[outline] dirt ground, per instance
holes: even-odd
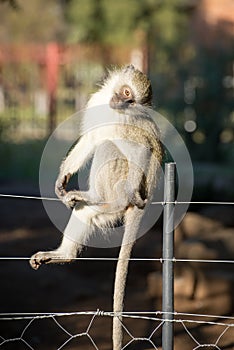
[[[27,259],[6,260],[2,259],[0,265],[1,296],[0,301],[0,350],[21,350],[26,349],[45,350],[66,349],[70,350],[81,349],[111,350],[111,316],[96,315],[92,321],[92,315],[75,315],[45,318],[10,320],[3,319],[3,313],[13,313],[8,318],[24,313],[60,313],[90,311],[111,311],[115,267],[116,261],[78,261],[70,265],[56,266],[44,266],[38,271],[32,270]],[[176,267],[175,290],[175,310],[179,312],[226,316],[222,318],[197,318],[193,316],[177,316],[177,319],[189,319],[215,322],[216,325],[187,322],[175,322],[175,350],[210,349],[234,350],[234,327],[228,327],[229,323],[234,323],[230,318],[233,313],[233,264],[190,264],[177,262]],[[1,198],[0,203],[1,222],[0,231],[0,257],[30,257],[35,251],[55,248],[61,238],[61,233],[52,225],[45,212],[41,201]],[[233,259],[234,247],[234,208],[222,208],[218,212],[210,208],[199,208],[202,214],[188,214],[188,218],[184,225],[176,232],[176,258],[213,259]],[[161,264],[150,261],[130,262],[130,268],[125,303],[125,311],[153,311],[161,309]],[[124,321],[124,344],[130,343],[125,349],[132,350],[161,349],[161,321],[127,318]],[[134,248],[133,256],[140,257],[157,258],[161,257],[161,222],[137,242]],[[102,249],[86,248],[81,257],[117,257],[119,249]],[[15,193],[16,187],[1,188],[1,193]],[[25,189],[21,193],[27,194]],[[228,325],[217,325],[221,323]]]

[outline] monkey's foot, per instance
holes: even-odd
[[[61,255],[55,251],[49,251],[47,252],[38,252],[31,257],[30,262],[31,267],[36,270],[39,269],[40,266],[44,264],[54,264],[59,263],[57,264],[69,263],[73,261],[74,259],[73,257],[69,258]]]

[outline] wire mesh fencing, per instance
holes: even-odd
[[[225,337],[229,332],[229,339],[233,335],[234,329],[234,317],[228,317],[220,315],[210,315],[183,313],[175,313],[168,315],[173,317],[167,318],[168,314],[164,315],[161,311],[153,311],[132,312],[122,312],[123,320],[121,322],[124,332],[125,343],[122,349],[161,349],[160,340],[162,328],[166,321],[179,326],[178,331],[184,331],[188,337],[188,341],[191,346],[191,350],[205,348],[210,349],[228,349],[227,345],[223,346]],[[53,313],[35,314],[29,313],[15,314],[9,313],[1,314],[0,323],[5,322],[19,322],[18,333],[14,336],[8,337],[0,336],[0,348],[6,348],[7,345],[12,344],[14,349],[21,349],[22,344],[26,348],[34,350],[42,348],[35,336],[35,327],[40,330],[40,326],[38,322],[42,323],[46,321],[52,323],[57,329],[57,336],[52,338],[53,348],[58,350],[63,349],[76,349],[80,348],[101,350],[100,339],[95,340],[95,334],[94,329],[96,320],[100,318],[104,319],[107,318],[111,319],[114,315],[112,312],[108,312],[98,310],[94,311],[65,313]],[[210,327],[216,327],[216,335],[208,342],[201,342],[196,332],[197,326]],[[127,322],[129,319],[135,322],[146,321],[151,327],[147,334],[140,336],[132,332],[130,327]],[[74,331],[74,327],[63,324],[65,318],[73,318],[73,322],[80,324],[78,320],[82,318],[83,330],[79,324],[80,332]],[[53,327],[46,325],[48,330]],[[86,322],[83,322],[85,316]],[[56,331],[53,329],[52,334]],[[210,321],[206,321],[209,317]]]

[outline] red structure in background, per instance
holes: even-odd
[[[65,51],[61,49],[57,43],[49,43],[46,45],[34,44],[22,45],[19,46],[15,45],[0,45],[0,66],[1,70],[4,70],[4,65],[11,63],[20,63],[35,62],[40,68],[40,78],[42,86],[46,89],[48,98],[48,132],[52,132],[56,126],[56,95],[58,83],[59,69],[59,65],[64,63],[64,58],[62,54]]]
[[[95,57],[95,60],[102,62],[102,49],[97,45],[64,45],[53,42],[45,44],[33,44],[29,43],[25,44],[0,44],[0,75],[4,70],[4,66],[11,64],[22,64],[33,63],[37,65],[39,70],[39,80],[36,84],[40,90],[41,87],[46,92],[48,104],[48,127],[47,132],[50,133],[56,128],[57,97],[57,93],[59,81],[59,76],[61,72],[60,66],[66,66],[67,64],[75,66],[77,63],[86,61],[88,57]],[[128,48],[122,48],[121,51],[118,47],[111,50],[110,60],[115,64],[122,64],[129,62],[130,52]],[[8,85],[6,81],[1,83]]]
[[[234,29],[234,1],[232,0],[188,0],[187,3],[188,8],[193,9],[190,13],[191,16],[190,23],[193,35],[192,39],[195,44],[197,43],[208,48],[220,48],[225,49],[232,48],[233,43]]]

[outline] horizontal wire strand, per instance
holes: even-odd
[[[234,205],[234,202],[230,202],[214,201],[178,201],[170,202],[158,201],[154,201],[150,203],[153,205],[163,205],[167,204],[184,205],[193,204],[216,205]],[[5,198],[19,199],[38,200],[58,201],[62,201],[59,198],[51,197],[31,196],[21,195],[10,194],[6,194],[0,193],[0,197]],[[101,203],[99,204],[105,204],[103,203],[105,202]]]
[[[174,259],[156,258],[131,258],[127,259],[122,259],[121,260],[134,261],[144,261],[153,262],[151,261],[163,263],[164,261],[179,262],[184,262],[205,263],[223,263],[234,264],[234,260],[224,260],[194,259],[180,259],[172,258]],[[85,261],[117,261],[121,259],[112,257],[76,257],[78,258],[74,258],[71,260],[78,261],[82,260]],[[32,258],[30,257],[0,257],[0,261],[7,260],[29,260]],[[55,259],[60,260],[59,257]],[[61,258],[62,261],[64,259],[62,258]]]
[[[60,199],[53,197],[49,197],[33,196],[20,195],[10,194],[2,194],[1,192],[0,197],[6,198],[19,199],[39,200],[43,200],[54,201],[60,201]]]
[[[58,317],[77,316],[91,316],[89,315],[98,316],[115,317],[116,315],[114,312],[102,311],[98,310],[96,311],[70,312],[71,313],[0,313],[0,321],[24,320],[35,319],[41,319]],[[234,319],[233,317],[226,317],[222,315],[218,315],[200,314],[199,315],[187,313],[173,313],[158,311],[152,312],[122,312],[121,315],[123,318],[141,319],[155,321],[162,321],[162,318],[156,317],[159,315],[168,314],[173,314],[174,316],[195,317],[223,319],[227,321]],[[227,327],[234,327],[234,323],[229,323],[210,321],[205,320],[189,319],[164,319],[163,317],[163,321],[173,322],[178,323],[182,322],[191,323],[202,324],[215,325]],[[155,317],[144,316],[146,315],[155,315]],[[117,316],[120,316],[118,312]]]
[[[113,311],[104,311],[97,309],[99,310],[93,311],[89,311],[67,312],[53,312],[55,313],[49,312],[30,312],[0,313],[0,316],[29,316],[34,317],[39,316],[52,316],[56,317],[71,316],[89,315],[108,316],[115,316],[120,314],[119,312],[115,314]],[[156,310],[158,311],[150,311],[144,310],[146,311],[125,311],[121,312],[122,317],[123,316],[140,315],[156,315],[154,316],[163,315],[183,316],[190,317],[199,317],[203,318],[207,317],[219,319],[227,319],[234,320],[234,316],[229,316],[209,314],[198,314],[181,312],[173,311],[175,312]]]

